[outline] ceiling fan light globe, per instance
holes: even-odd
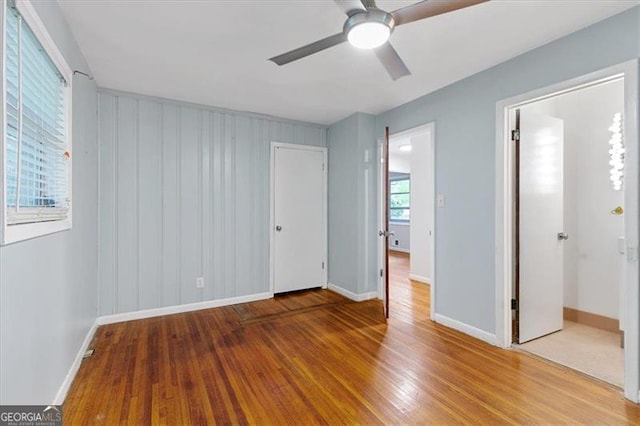
[[[348,41],[355,47],[362,49],[373,49],[382,45],[388,41],[391,31],[390,27],[380,22],[363,22],[351,28],[348,33]]]

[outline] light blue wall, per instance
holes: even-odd
[[[389,229],[394,235],[389,238],[389,248],[393,250],[403,251],[410,252],[410,224],[406,223],[395,223],[391,222],[389,225]]]
[[[357,184],[357,178],[358,124],[357,115],[353,115],[329,127],[327,136],[328,156],[328,237],[329,249],[328,274],[330,283],[357,294],[358,268],[355,262],[358,251],[358,223],[356,201],[358,191]]]
[[[386,125],[396,133],[434,120],[436,148],[436,192],[446,196],[446,207],[436,209],[435,228],[437,301],[436,305],[437,313],[491,333],[495,333],[494,206],[495,110],[497,101],[566,80],[633,59],[640,55],[639,44],[640,8],[635,8],[563,38],[433,93],[379,115],[376,120],[376,135],[382,135]]]
[[[358,113],[358,150],[356,162],[358,173],[358,236],[359,268],[358,293],[362,294],[377,291],[378,277],[377,246],[378,238],[377,192],[379,165],[377,161],[377,141],[375,137],[375,115]]]
[[[377,180],[377,145],[374,135],[375,117],[369,114],[357,113],[331,126],[328,132],[329,174],[329,282],[356,294],[377,291],[377,236],[377,216],[376,212],[377,198],[376,188]]]
[[[241,113],[116,92],[104,91],[99,94],[100,171],[100,263],[99,314],[105,315],[269,292],[269,218],[270,142],[279,142],[326,146],[326,126],[280,120],[272,117]],[[196,289],[196,279],[204,276],[205,289]]]
[[[73,83],[73,228],[68,231],[0,247],[0,404],[51,404],[96,316],[97,284],[97,179],[98,161],[96,105],[97,93],[95,84],[83,76],[75,76]],[[32,2],[50,34],[65,57],[71,68],[88,72],[88,67],[69,30],[56,2]]]

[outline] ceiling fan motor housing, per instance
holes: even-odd
[[[343,29],[343,33],[347,36],[354,27],[364,23],[379,23],[388,27],[391,34],[395,26],[395,21],[391,14],[379,9],[369,9],[369,10],[356,13],[350,16],[345,22]]]

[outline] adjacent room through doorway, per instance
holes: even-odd
[[[389,223],[381,223],[381,229],[388,229],[389,274],[390,282],[389,299],[394,303],[402,303],[410,298],[412,285],[431,285],[431,296],[433,300],[433,200],[434,196],[433,163],[433,125],[430,124],[391,135],[389,139],[388,183],[381,179],[381,188],[387,187]],[[387,166],[382,162],[381,169]]]
[[[619,78],[582,88],[518,107],[512,110],[511,121],[515,124],[516,160],[515,238],[516,256],[514,290],[516,309],[514,315],[513,340],[521,349],[564,365],[620,387],[624,386],[624,308],[623,297],[625,250],[624,160],[625,146],[623,134],[624,80]]]

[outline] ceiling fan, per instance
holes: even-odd
[[[342,32],[274,57],[269,60],[281,66],[321,51],[347,41],[356,47],[364,49],[372,49],[394,81],[411,73],[396,51],[387,40],[395,27],[415,21],[450,12],[484,2],[489,0],[428,0],[419,2],[391,12],[383,11],[376,6],[375,0],[334,0],[342,8],[348,17],[344,23]]]

